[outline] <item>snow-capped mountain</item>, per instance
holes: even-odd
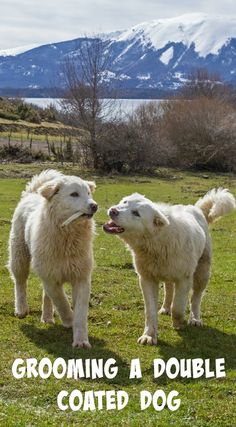
[[[201,57],[205,57],[209,54],[217,54],[222,46],[224,46],[231,38],[236,36],[236,19],[218,16],[212,17],[202,13],[198,14],[194,13],[192,14],[186,14],[176,18],[160,19],[142,23],[125,31],[121,32],[114,37],[114,40],[119,41],[125,41],[140,40],[145,47],[150,44],[157,51],[163,48],[169,43],[183,43],[188,49],[193,43],[195,46],[195,50]]]
[[[213,16],[200,13],[198,14],[188,14],[176,18],[160,19],[142,23],[126,30],[113,32],[102,36],[102,40],[109,41],[111,51],[114,59],[108,75],[111,86],[118,86],[122,88],[137,88],[146,89],[155,88],[165,90],[171,90],[179,88],[194,69],[205,68],[211,72],[219,74],[224,81],[236,84],[236,18],[231,17]],[[62,64],[66,56],[76,51],[83,38],[79,38],[75,40],[41,46],[12,51],[0,51],[0,87],[23,88],[27,87],[48,88],[54,86],[63,86]]]

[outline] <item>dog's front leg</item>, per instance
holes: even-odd
[[[78,283],[73,284],[73,307],[74,311],[73,328],[73,347],[86,348],[91,348],[88,337],[88,311],[90,294],[91,282],[90,278],[79,281]]]
[[[143,335],[138,339],[138,343],[144,345],[146,344],[151,345],[157,345],[157,307],[158,301],[159,283],[151,279],[145,279],[141,277],[140,280],[140,284],[142,291],[144,299],[145,309],[145,326]]]

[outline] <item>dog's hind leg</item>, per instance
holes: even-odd
[[[15,295],[15,315],[21,318],[25,317],[29,312],[29,308],[27,302],[26,292],[27,284],[27,280],[29,273],[30,257],[29,252],[24,240],[24,229],[22,225],[13,223],[12,229],[10,234],[9,249],[9,260],[8,267],[12,278],[14,283]]]
[[[48,295],[46,293],[44,289],[43,291],[43,295],[42,308],[42,312],[41,321],[45,323],[48,323],[53,324],[54,322],[54,310],[53,306],[52,301]]]
[[[173,301],[171,310],[173,326],[176,329],[180,329],[184,324],[184,320],[185,310],[188,298],[188,295],[190,290],[192,286],[192,278],[185,278],[180,281],[176,281],[175,286]]]
[[[52,301],[56,308],[64,326],[68,328],[72,327],[73,321],[73,311],[72,311],[67,298],[64,291],[63,286],[61,283],[54,283],[44,282],[44,289],[46,294]],[[46,297],[46,304],[49,305],[49,301]]]
[[[189,324],[196,326],[201,326],[202,324],[200,313],[200,309],[202,297],[210,276],[210,259],[205,256],[200,259],[200,260],[194,275],[193,292],[191,298],[190,309],[190,313]]]
[[[168,282],[167,281],[164,285],[164,301],[162,306],[159,311],[160,314],[164,314],[169,315],[171,314],[171,306],[173,298],[174,290],[174,283]]]

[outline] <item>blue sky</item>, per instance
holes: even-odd
[[[82,34],[89,33],[107,32],[126,28],[148,20],[177,16],[185,13],[200,12],[205,12],[211,14],[220,14],[234,16],[236,17],[236,0],[184,0],[180,1],[170,0],[0,0],[0,11],[1,15],[0,34],[0,49],[11,48],[36,43],[41,44],[56,41],[60,41],[75,38]]]

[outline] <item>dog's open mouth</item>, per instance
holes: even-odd
[[[116,224],[111,220],[109,222],[103,225],[103,230],[108,233],[113,234],[119,234],[124,232],[125,231],[124,228],[121,227]]]

